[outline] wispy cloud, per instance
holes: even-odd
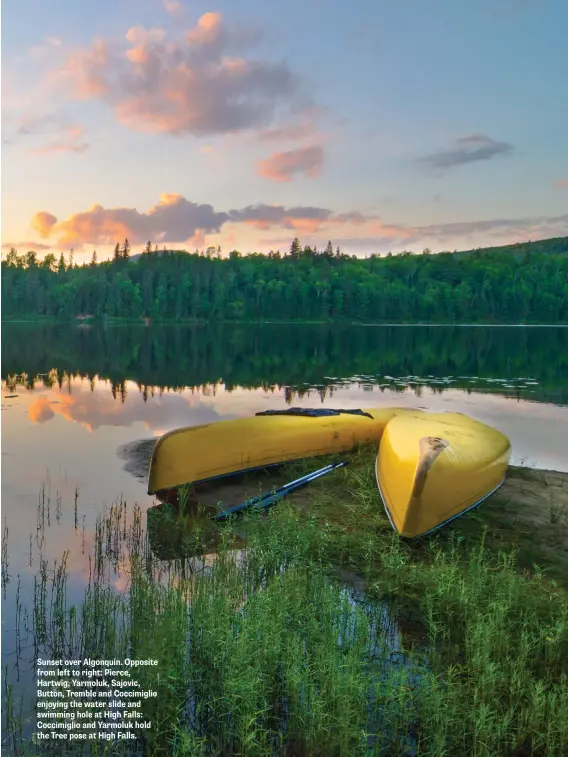
[[[562,179],[557,181],[554,183],[554,187],[559,190],[568,189],[568,178],[564,179]]]
[[[28,148],[29,152],[33,154],[46,154],[68,152],[83,153],[89,148],[89,144],[84,140],[85,130],[84,126],[76,124],[65,124],[61,115],[54,113],[48,113],[40,117],[36,116],[24,118],[21,122],[16,132],[20,137],[52,136],[51,140],[45,144]]]
[[[44,155],[63,152],[84,153],[89,147],[89,145],[83,138],[85,131],[83,126],[70,126],[63,129],[64,135],[62,139],[53,141],[39,147],[34,147],[29,149],[30,153]]]
[[[29,53],[32,58],[41,59],[45,57],[54,51],[60,48],[62,44],[61,40],[57,37],[49,36],[41,43],[30,47]]]
[[[488,136],[480,134],[475,134],[462,137],[456,141],[454,148],[434,153],[418,159],[416,162],[435,169],[447,169],[470,163],[489,160],[495,157],[509,155],[514,152],[514,147],[508,142],[497,141]]]
[[[402,233],[335,237],[334,241],[345,249],[357,252],[385,252],[389,250],[395,252],[406,250],[419,251],[427,246],[437,251],[459,249],[473,249],[479,247],[504,245],[568,235],[568,214],[552,217],[536,217],[512,219],[497,219],[416,226],[393,227]]]
[[[15,242],[6,242],[2,243],[1,247],[5,250],[9,250],[13,248],[18,251],[26,250],[43,251],[51,249],[51,246],[46,244],[35,242],[37,241],[17,241]]]
[[[313,179],[319,177],[323,165],[324,155],[323,148],[319,144],[287,151],[278,152],[257,163],[257,174],[272,181],[288,182],[295,178],[304,177]]]
[[[73,53],[62,68],[51,74],[70,96],[79,99],[99,100],[111,106],[119,123],[135,130],[181,136],[188,134],[199,136],[238,132],[272,126],[276,116],[287,109],[292,113],[311,103],[304,91],[302,80],[283,62],[277,63],[245,57],[263,36],[256,28],[228,28],[220,13],[204,13],[195,27],[186,31],[182,39],[169,37],[165,30],[134,27],[127,32],[124,44],[102,39],[94,40],[88,48]]]
[[[20,120],[20,124],[17,130],[17,134],[25,136],[51,133],[56,129],[60,128],[58,116],[54,113],[47,113],[41,116],[27,116]]]
[[[313,122],[303,122],[299,123],[292,123],[264,130],[259,135],[259,139],[263,141],[300,141],[307,138],[311,138],[315,135],[316,129]]]

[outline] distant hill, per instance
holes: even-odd
[[[514,256],[523,257],[527,252],[532,253],[557,254],[568,254],[568,236],[534,241],[521,242],[513,244],[456,251],[451,254],[457,257],[468,257],[472,255],[479,254],[484,256],[504,253]],[[178,253],[189,254],[187,250],[175,249],[164,249],[151,252],[153,256],[159,256]],[[134,261],[139,260],[143,254],[131,254],[129,260]]]
[[[152,251],[152,256],[158,255],[158,256],[167,254],[180,253],[184,253],[188,255],[187,250],[163,249],[162,250]],[[135,261],[141,258],[144,253],[134,254],[129,256],[129,260]]]
[[[469,250],[459,251],[452,254],[460,257],[467,256],[477,253],[484,255],[489,255],[499,253],[507,253],[516,256],[523,256],[528,252],[532,253],[559,254],[568,254],[568,237],[559,237],[535,241],[523,242],[509,245],[481,248]]]

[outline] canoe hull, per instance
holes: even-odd
[[[479,504],[497,490],[504,480],[510,457],[510,442],[499,431],[459,413],[425,413],[418,415],[395,417],[388,422],[382,437],[376,461],[376,477],[382,500],[393,528],[405,538],[415,538],[435,531]]]
[[[265,415],[178,429],[163,435],[156,444],[150,466],[148,493],[153,494],[170,490],[184,484],[198,483],[242,472],[305,458],[350,451],[357,443],[378,442],[387,423],[399,413],[418,412],[395,408],[373,408],[364,410],[368,415],[341,414],[336,416],[314,417],[287,415]]]

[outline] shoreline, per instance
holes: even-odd
[[[447,327],[510,328],[568,328],[568,323],[462,323],[396,322],[365,322],[332,320],[328,321],[270,320],[237,320],[215,319],[211,320],[203,319],[196,320],[188,319],[155,320],[147,323],[138,319],[118,318],[94,318],[86,320],[49,318],[12,319],[4,317],[1,325],[20,324],[85,326],[138,325],[146,328],[156,325],[222,325],[296,325],[301,326],[316,325],[339,326],[392,327]]]
[[[562,581],[562,576],[568,577],[568,472],[515,465],[509,465],[504,483],[484,504],[455,521],[451,528],[439,530],[443,540],[455,532],[468,540],[477,540],[484,525],[488,530],[488,543],[494,550],[518,548],[521,564],[530,571],[534,562],[549,570],[554,578]],[[259,493],[286,482],[301,474],[302,464],[291,464],[271,472],[251,473],[213,485],[202,485],[196,492],[196,500],[208,508],[215,508],[219,500],[229,507]],[[146,480],[156,438],[128,442],[116,451],[124,463],[124,469],[141,482]],[[309,510],[318,493],[332,492],[337,482],[322,480],[292,494],[286,500],[303,510]],[[372,465],[375,452],[367,450],[351,455],[351,469]],[[325,517],[339,518],[338,525],[341,529],[341,508],[335,504]],[[340,489],[335,500],[349,502],[349,493]],[[383,511],[377,491],[377,510]]]

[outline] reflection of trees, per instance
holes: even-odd
[[[491,378],[532,378],[539,382],[531,398],[568,402],[568,329],[556,328],[367,327],[314,325],[200,326],[107,327],[84,329],[63,325],[43,325],[3,324],[2,375],[11,391],[18,385],[32,388],[38,379],[48,386],[70,386],[70,376],[82,377],[94,385],[95,380],[108,381],[114,397],[126,400],[126,380],[137,384],[145,399],[163,391],[180,391],[188,388],[213,395],[220,383],[230,391],[238,386],[273,391],[285,387],[286,402],[311,393],[322,400],[333,392],[334,379],[356,377],[363,386],[373,382],[369,377],[391,376],[403,378],[406,385],[422,390],[415,377],[453,377],[452,387],[471,388],[467,377]],[[406,386],[387,381],[389,387],[403,392]],[[447,386],[426,383],[439,393]],[[507,391],[515,397],[515,389]]]

